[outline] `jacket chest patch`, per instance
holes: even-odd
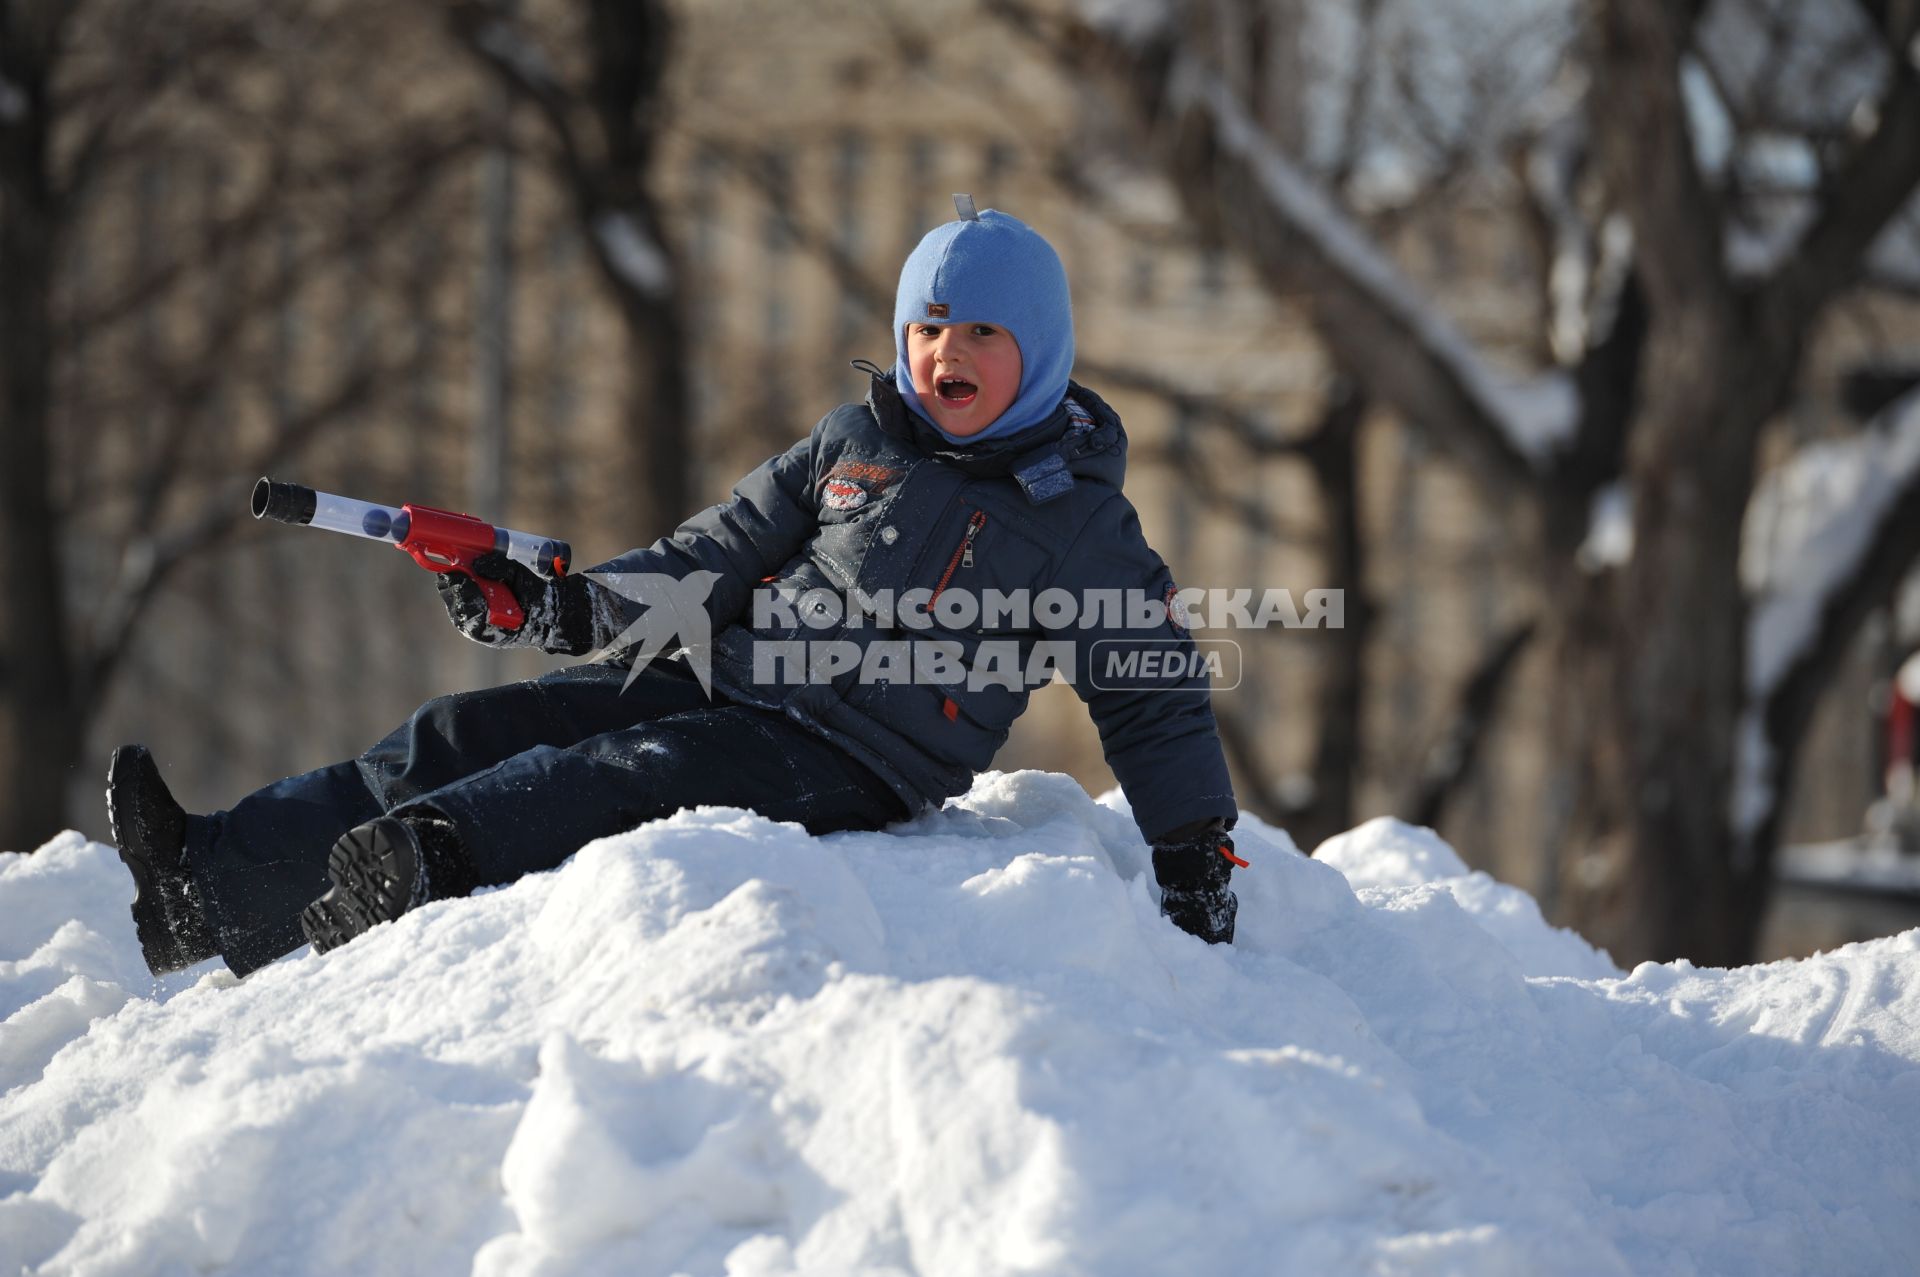
[[[902,474],[899,468],[855,458],[846,458],[835,463],[820,482],[820,501],[825,508],[841,512],[857,510],[887,490]]]
[[[821,500],[825,507],[838,511],[852,511],[864,506],[869,499],[869,492],[857,482],[849,479],[830,478],[823,482]]]

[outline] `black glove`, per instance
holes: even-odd
[[[463,572],[437,573],[437,585],[450,619],[460,632],[477,643],[500,647],[532,647],[559,655],[585,655],[593,650],[593,612],[587,580],[572,576],[546,580],[498,550],[477,557],[471,566],[477,575],[506,584],[521,608],[525,618],[519,630],[502,630],[489,623],[489,608],[481,588]]]
[[[1155,877],[1163,892],[1161,913],[1181,929],[1210,943],[1232,943],[1238,898],[1227,888],[1235,862],[1228,858],[1234,847],[1224,819],[1215,818],[1179,828],[1155,840],[1152,847]]]

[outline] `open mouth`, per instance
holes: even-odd
[[[971,403],[979,392],[976,384],[958,377],[940,377],[936,384],[936,396],[944,405],[961,407]]]

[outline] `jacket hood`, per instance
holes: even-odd
[[[1126,472],[1127,436],[1118,416],[1099,395],[1070,380],[1065,399],[1040,422],[1008,435],[986,438],[971,446],[957,445],[904,403],[889,371],[871,375],[867,404],[884,431],[910,443],[917,450],[973,475],[1008,475],[1019,481],[1031,500],[1045,501],[1067,489],[1043,476],[1064,474],[1099,481],[1120,489]],[[1083,409],[1091,424],[1078,420],[1068,407],[1068,400]]]

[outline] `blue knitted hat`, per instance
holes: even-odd
[[[1012,433],[1045,420],[1065,397],[1075,355],[1068,281],[1057,253],[1041,235],[1014,217],[991,209],[975,214],[971,196],[954,197],[962,218],[938,227],[924,237],[902,267],[895,304],[896,385],[909,407],[937,428],[914,392],[906,347],[906,328],[912,323],[988,323],[1010,331],[1022,355],[1022,375],[1018,394],[1005,412],[983,430],[966,438],[939,432],[961,446]]]

